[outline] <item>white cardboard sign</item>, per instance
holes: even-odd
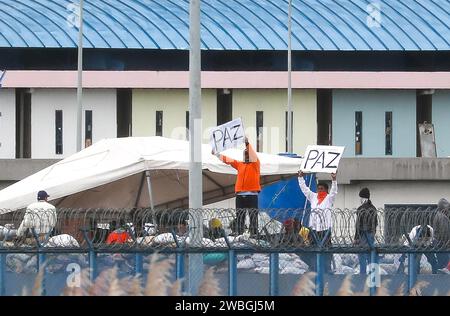
[[[345,147],[343,146],[329,146],[313,145],[309,145],[306,150],[300,169],[304,172],[321,173],[336,173],[339,163],[344,151]]]
[[[215,128],[211,131],[210,143],[212,148],[215,153],[219,153],[225,150],[236,147],[245,142],[245,136],[244,129],[241,118],[237,118],[237,119],[230,121]]]

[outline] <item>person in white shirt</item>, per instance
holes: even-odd
[[[413,227],[409,234],[409,240],[405,236],[402,237],[404,240],[403,244],[406,246],[414,246],[423,248],[432,247],[435,240],[434,235],[434,229],[429,225],[418,225]],[[438,264],[437,259],[435,253],[425,252],[424,254],[431,266],[432,270],[432,274],[436,274],[438,269]],[[406,254],[404,253],[399,259],[400,264],[397,273],[404,273],[404,263],[406,259]],[[415,258],[416,262],[417,273],[420,273],[420,264],[422,253],[417,253]],[[410,245],[409,241],[411,241],[412,244]]]
[[[37,202],[30,204],[27,208],[23,219],[17,231],[17,237],[33,238],[31,239],[34,240],[31,229],[33,228],[41,241],[43,241],[48,234],[52,232],[56,225],[57,217],[56,211],[56,207],[47,202],[49,196],[46,191],[39,191],[37,195]]]
[[[335,173],[331,173],[332,181],[331,191],[328,194],[328,185],[325,183],[320,183],[317,187],[317,193],[310,190],[307,186],[304,179],[304,173],[299,170],[298,177],[299,187],[311,205],[311,212],[308,226],[312,230],[310,235],[311,237],[314,231],[320,241],[327,236],[323,246],[331,246],[332,209],[338,191],[336,177]],[[331,255],[327,254],[325,257],[325,272],[331,272]],[[314,246],[316,241],[312,238],[311,242]]]

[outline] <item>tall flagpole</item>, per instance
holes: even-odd
[[[293,142],[292,135],[293,137],[292,128],[293,130],[292,121],[292,86],[291,79],[292,65],[291,42],[291,30],[292,18],[291,20],[292,14],[292,0],[289,0],[288,19],[288,99],[287,132],[287,153],[293,153]]]
[[[78,153],[82,148],[81,144],[82,136],[82,82],[83,54],[82,56],[83,50],[83,41],[82,43],[83,37],[83,0],[80,0],[79,7],[79,23],[78,28],[79,26],[78,39],[78,65],[77,88],[77,109],[76,124],[77,128],[76,141],[76,149]]]
[[[200,247],[203,235],[203,216],[201,210],[203,202],[202,197],[202,124],[201,101],[201,59],[200,36],[200,0],[190,0],[190,44],[189,67],[189,76],[190,80],[189,89],[189,158],[189,207],[194,213],[190,216],[189,231],[189,235],[191,242],[191,246]],[[201,254],[189,254],[189,269],[188,286],[190,295],[196,295],[201,281],[203,277],[203,258]]]

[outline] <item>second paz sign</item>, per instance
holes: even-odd
[[[307,147],[301,166],[301,170],[304,172],[321,173],[336,173],[338,166],[340,160],[343,154],[345,147],[341,146],[325,146],[311,145]]]

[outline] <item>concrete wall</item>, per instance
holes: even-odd
[[[333,145],[346,146],[344,157],[355,157],[355,111],[362,111],[363,120],[362,124],[363,142],[363,154],[357,157],[385,157],[385,112],[392,111],[393,119],[393,154],[388,157],[416,157],[416,90],[333,90],[333,104],[332,109],[333,133]]]
[[[275,154],[286,151],[285,139],[286,131],[285,113],[287,110],[287,91],[282,89],[272,90],[267,89],[261,90],[254,89],[238,90],[233,90],[233,118],[242,117],[244,126],[251,142],[256,144],[256,111],[263,111],[263,152]],[[316,144],[317,138],[316,105],[316,90],[293,90],[292,98],[293,114],[293,152],[303,155],[308,144]]]
[[[31,133],[32,143],[32,158],[64,158],[76,152],[76,124],[77,106],[76,89],[35,89],[32,94],[32,129]],[[109,138],[116,137],[117,133],[116,122],[116,90],[112,89],[85,89],[83,92],[83,110],[89,110],[93,110],[93,129],[92,134],[94,143],[104,138]],[[63,155],[55,155],[55,110],[63,110]],[[84,121],[85,115],[83,111],[83,120],[82,124],[83,132],[82,141],[84,147]]]
[[[15,89],[0,89],[0,159],[10,159],[15,158],[15,94]]]
[[[437,152],[437,157],[450,157],[450,138],[449,140],[450,132],[450,90],[437,90],[433,96],[432,102],[432,121],[435,128],[435,132]]]
[[[132,127],[132,136],[155,136],[156,130],[156,111],[163,111],[163,127],[162,136],[171,138],[182,139],[186,139],[186,112],[189,108],[189,91],[186,89],[134,89],[132,97]],[[216,126],[216,89],[209,89],[207,90],[202,90],[202,113],[203,143],[209,143],[209,128]]]
[[[346,208],[355,208],[359,206],[360,202],[358,194],[363,187],[369,188],[371,195],[371,199],[374,205],[378,208],[384,208],[384,204],[436,204],[440,198],[444,197],[450,200],[450,181],[416,181],[363,181],[352,184],[338,184],[338,195],[334,206],[341,209]]]

